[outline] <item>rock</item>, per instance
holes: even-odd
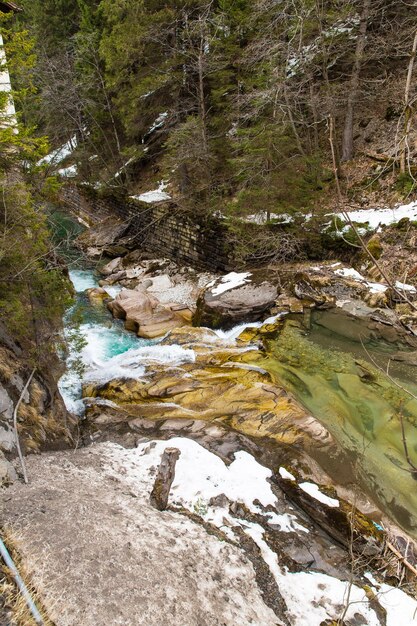
[[[371,339],[380,339],[400,345],[409,345],[417,348],[417,338],[411,335],[400,323],[397,314],[392,309],[374,309],[359,300],[350,300],[352,301],[341,302],[339,306],[327,311],[317,311],[313,313],[313,321],[319,325],[346,338],[359,342]]]
[[[137,333],[139,337],[150,339],[156,338],[164,335],[168,332],[187,323],[183,318],[165,309],[161,308],[161,311],[156,311],[148,318],[143,318],[139,326]]]
[[[114,243],[127,233],[130,227],[130,222],[122,222],[114,218],[108,218],[101,221],[96,225],[86,230],[77,238],[75,242],[78,247],[87,251],[87,254],[96,256],[105,252],[112,254],[115,256],[120,256],[120,250],[114,248]]]
[[[61,365],[52,353],[41,373],[36,372],[28,389],[23,395],[23,400],[20,405],[18,414],[20,443],[24,453],[41,450],[53,446],[65,446],[69,443],[74,422],[66,410],[56,386],[56,381],[62,373]],[[21,394],[31,371],[29,356],[18,355],[0,341],[0,449],[7,453],[15,454],[15,439],[13,425],[13,414],[15,405]]]
[[[6,486],[12,483],[18,479],[17,474],[13,466],[5,457],[0,450],[0,486]]]
[[[170,289],[173,285],[173,282],[168,274],[163,274],[158,276],[151,278],[151,284],[148,289],[149,292],[157,294],[162,291]]]
[[[274,306],[278,293],[277,287],[267,280],[263,279],[264,273],[256,272],[247,272],[239,274],[232,272],[214,281],[204,288],[198,297],[196,313],[193,317],[193,326],[206,326],[210,328],[229,328],[244,321],[251,322],[259,320]]]
[[[126,270],[121,270],[109,275],[106,279],[98,281],[100,286],[112,285],[121,280],[125,279],[126,277]]]
[[[16,444],[14,432],[12,428],[12,420],[10,420],[10,425],[6,423],[4,427],[0,425],[0,450],[5,450],[3,451],[9,452],[14,449]]]
[[[184,317],[169,309],[160,305],[159,301],[142,287],[134,290],[123,289],[114,300],[107,304],[114,317],[125,320],[125,325],[126,329],[137,333],[139,337],[148,338],[154,338],[165,334],[172,329],[185,325],[186,321]]]
[[[87,296],[90,302],[94,306],[98,306],[103,305],[104,300],[110,298],[109,294],[102,288],[91,288],[87,290]]]
[[[103,275],[108,276],[114,273],[118,270],[121,269],[122,258],[120,257],[116,257],[109,262],[100,269],[100,273]]]
[[[207,328],[193,327],[183,327],[172,330],[161,342],[161,345],[173,345],[177,344],[181,345],[200,346],[212,346],[216,344],[223,345],[221,340],[213,330]]]
[[[410,365],[417,366],[417,351],[400,351],[390,355],[392,360],[406,363]]]
[[[296,297],[293,297],[283,294],[278,297],[276,302],[276,306],[272,312],[273,314],[277,314],[282,312],[299,313],[303,313],[305,307],[311,308],[312,304],[311,301],[303,301]]]
[[[144,315],[151,316],[155,307],[157,306],[158,302],[155,298],[147,294],[145,290],[135,290],[123,289],[116,297],[113,301],[109,302],[107,306],[115,318],[124,319],[129,322],[135,322],[139,324],[139,318],[142,318]]]
[[[193,419],[226,426],[240,433],[256,438],[267,438],[278,443],[309,447],[311,443],[316,452],[322,448],[333,449],[333,439],[325,429],[286,391],[272,382],[268,372],[251,364],[256,358],[254,351],[240,351],[234,347],[221,347],[221,340],[213,351],[213,344],[205,350],[197,351],[195,361],[171,368],[164,365],[152,364],[152,369],[147,371],[145,380],[126,380],[116,379],[103,384],[89,383],[83,387],[83,396],[89,398],[86,427],[95,425],[97,418],[103,423],[103,414],[108,415],[107,427],[112,422],[119,425],[121,420],[133,426],[137,418],[158,420]],[[121,408],[118,412],[101,405],[95,406],[94,398],[113,401]],[[181,331],[175,330],[173,336],[178,338]]]
[[[13,416],[13,410],[14,406],[13,402],[4,386],[0,382],[0,415],[1,415],[8,420],[11,420]]]
[[[221,494],[213,497],[209,499],[208,505],[211,507],[217,507],[221,508],[228,509],[230,505],[230,501],[228,497],[223,493]]]

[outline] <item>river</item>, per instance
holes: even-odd
[[[366,353],[360,343],[351,342],[339,335],[325,331],[314,323],[309,333],[304,330],[293,332],[289,321],[285,331],[266,346],[268,355],[262,365],[273,377],[277,384],[290,391],[300,403],[329,430],[346,453],[346,467],[330,458],[325,460],[324,467],[335,480],[345,485],[354,467],[356,482],[378,505],[411,534],[417,536],[417,493],[412,468],[406,458],[399,414],[400,409],[404,422],[409,458],[417,467],[417,402],[403,393],[385,377],[365,362],[387,354],[387,345],[370,345],[370,354]],[[159,340],[140,339],[133,333],[125,330],[122,321],[113,319],[106,306],[92,306],[84,290],[98,286],[98,276],[92,268],[72,267],[70,275],[77,298],[65,317],[65,332],[68,349],[66,357],[67,370],[58,384],[68,410],[82,417],[85,408],[81,396],[83,381],[105,382],[117,378],[141,378],[153,363],[170,365],[194,362],[195,353],[192,348],[175,345],[161,345]],[[394,372],[401,384],[406,384],[411,391],[417,391],[415,384],[415,366],[402,366]],[[248,326],[259,327],[258,323],[241,325],[227,332],[217,331],[217,336],[227,345],[233,344],[236,337]],[[106,288],[110,296],[115,297],[121,288],[117,286]]]

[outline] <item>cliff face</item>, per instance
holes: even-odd
[[[9,460],[17,455],[16,436],[13,425],[14,414],[19,398],[23,395],[17,411],[17,419],[19,439],[23,452],[38,452],[46,449],[66,447],[70,443],[72,421],[65,407],[57,388],[57,380],[62,371],[62,365],[56,355],[50,353],[47,364],[39,364],[28,388],[24,393],[25,387],[33,369],[28,348],[22,348],[11,336],[2,323],[0,323],[0,482],[10,482],[17,476]]]

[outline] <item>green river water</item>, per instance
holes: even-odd
[[[367,343],[368,356],[361,343],[327,331],[318,325],[313,324],[311,332],[307,332],[298,324],[289,320],[278,338],[268,343],[269,357],[264,364],[276,380],[294,395],[330,432],[346,453],[346,465],[338,458],[328,463],[334,478],[343,484],[347,481],[353,467],[355,479],[361,488],[385,511],[410,533],[417,537],[417,483],[411,465],[417,466],[417,400],[391,382],[371,361],[385,368],[393,347],[383,343]],[[417,395],[416,375],[417,367],[402,364],[389,369],[398,383]],[[403,426],[410,465],[406,457],[401,422]]]

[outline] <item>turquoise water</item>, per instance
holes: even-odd
[[[84,406],[81,399],[82,383],[85,378],[94,371],[104,379],[107,365],[114,358],[133,350],[153,345],[155,341],[142,339],[125,329],[122,321],[113,319],[106,306],[92,306],[85,293],[86,289],[99,286],[93,270],[82,270],[74,269],[69,272],[76,294],[76,300],[65,316],[65,336],[67,347],[67,354],[66,358],[67,370],[59,382],[59,387],[68,410],[77,414],[83,414]],[[113,373],[120,373],[120,367],[117,372],[110,368]],[[143,370],[136,369],[138,376]]]

